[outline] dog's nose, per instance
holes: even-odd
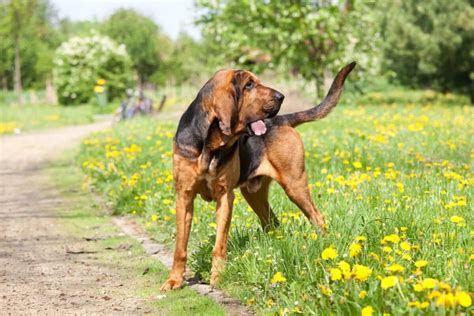
[[[274,98],[279,102],[282,102],[283,101],[285,96],[279,92],[276,91],[274,94]]]

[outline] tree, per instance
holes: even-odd
[[[87,102],[94,96],[94,86],[98,80],[103,81],[102,86],[106,83],[107,91],[108,95],[113,98],[122,96],[132,82],[132,75],[131,61],[124,45],[119,45],[108,37],[94,33],[87,37],[73,37],[59,47],[56,52],[54,60],[54,80],[58,93],[59,102],[65,105],[76,104]]]
[[[18,95],[20,103],[22,88],[37,85],[41,86],[50,75],[52,66],[52,57],[54,49],[59,45],[59,38],[53,26],[56,21],[56,13],[53,6],[46,0],[12,0],[0,3],[0,35],[2,39],[0,46],[1,60],[0,71],[0,75],[4,89],[10,87],[10,82],[14,82],[14,88]],[[14,77],[12,81],[7,80],[10,77]]]
[[[394,72],[401,83],[413,86],[426,86],[444,91],[458,91],[470,94],[474,103],[474,89],[472,83],[474,79],[474,7],[466,0],[447,0],[427,1],[407,0],[405,1],[393,1],[379,9],[384,13],[381,22],[385,46],[386,68]]]
[[[128,52],[132,59],[135,70],[137,71],[140,83],[146,82],[151,75],[158,70],[161,64],[163,51],[161,50],[160,39],[163,37],[157,24],[149,18],[140,14],[132,9],[119,9],[111,15],[102,27],[102,31],[116,41],[125,44]]]
[[[347,55],[347,46],[356,51],[370,43],[369,38],[375,31],[364,24],[365,19],[356,19],[363,17],[363,10],[357,10],[352,1],[347,1],[341,6],[331,1],[314,1],[306,0],[284,1],[232,0],[226,1],[198,0],[197,5],[203,14],[197,22],[202,25],[204,34],[215,39],[221,50],[230,59],[240,63],[249,59],[245,56],[250,53],[260,55],[269,54],[271,61],[265,64],[254,63],[253,67],[257,69],[264,67],[283,67],[290,71],[301,75],[308,80],[313,80],[316,84],[317,95],[321,96],[323,91],[323,78],[326,70],[334,70],[349,60],[343,60]],[[360,28],[356,31],[352,29],[354,25]],[[364,10],[368,5],[364,1]]]

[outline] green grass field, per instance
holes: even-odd
[[[66,107],[47,105],[26,105],[22,106],[12,105],[2,105],[0,108],[0,135],[4,134],[17,133],[34,129],[49,128],[90,123],[94,120],[93,115],[95,111],[92,105],[86,105]]]
[[[174,315],[225,315],[223,308],[208,298],[204,298],[193,290],[189,288],[179,292],[168,293],[159,299],[158,286],[168,278],[168,271],[160,262],[146,254],[139,242],[121,233],[118,227],[113,224],[109,213],[98,205],[97,200],[86,191],[77,190],[81,186],[82,174],[80,167],[74,164],[75,152],[69,151],[64,153],[48,166],[48,173],[55,188],[60,192],[63,202],[57,212],[62,228],[71,235],[78,239],[82,239],[86,236],[99,236],[98,240],[87,245],[89,251],[96,251],[95,257],[97,265],[109,268],[120,272],[121,280],[125,282],[130,295],[143,300],[149,313],[153,314]],[[126,252],[118,250],[123,244],[132,246]]]
[[[401,95],[372,94],[350,104],[338,106],[328,118],[320,122],[309,123],[299,128],[306,147],[306,165],[313,199],[324,214],[329,224],[327,236],[319,236],[276,183],[272,186],[270,202],[281,222],[281,227],[269,233],[263,233],[254,214],[238,192],[236,197],[227,265],[219,286],[263,314],[372,314],[445,314],[472,313],[474,242],[473,210],[474,109],[454,97],[427,93],[425,98],[408,101]],[[171,147],[176,124],[147,119],[137,119],[84,139],[79,158],[86,176],[83,185],[97,188],[114,207],[114,212],[136,214],[157,240],[173,248],[174,236],[174,193],[172,180]],[[215,231],[214,205],[197,199],[190,244],[190,267],[206,280],[209,276],[211,253]]]

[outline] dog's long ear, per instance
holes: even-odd
[[[236,76],[234,70],[222,70],[217,72],[214,76],[206,85],[210,84],[210,87],[206,89],[206,96],[204,96],[205,103],[209,113],[210,113],[210,120],[217,119],[219,127],[222,133],[227,136],[232,136],[234,128],[238,120],[238,106],[240,91],[237,87],[236,80]]]

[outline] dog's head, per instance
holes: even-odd
[[[221,133],[228,137],[239,135],[250,129],[255,135],[263,135],[266,131],[266,127],[262,120],[269,117],[275,116],[278,112],[285,96],[277,91],[262,84],[258,78],[253,73],[243,70],[220,70],[204,85],[200,92],[202,100],[203,109],[208,113],[211,122],[217,120]]]

